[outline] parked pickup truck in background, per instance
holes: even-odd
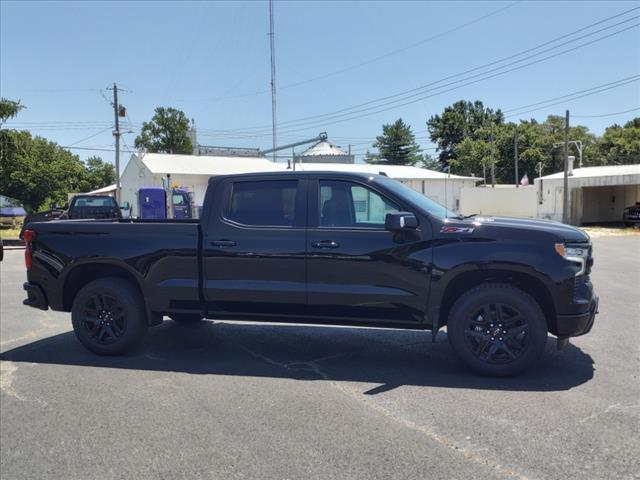
[[[67,219],[121,219],[122,215],[119,207],[115,199],[108,195],[75,195],[72,199],[67,210],[63,213],[62,218]]]
[[[544,351],[548,332],[558,337],[559,347],[569,338],[589,332],[598,306],[589,277],[592,261],[592,247],[588,235],[576,228],[553,222],[492,217],[458,217],[425,196],[384,175],[326,172],[286,172],[212,177],[209,183],[201,220],[57,221],[31,224],[25,232],[27,278],[25,304],[36,308],[70,312],[78,341],[96,354],[119,354],[127,351],[142,339],[148,327],[160,323],[165,314],[178,323],[191,323],[205,318],[370,326],[437,331],[445,325],[452,348],[470,368],[487,375],[514,375],[535,363]]]

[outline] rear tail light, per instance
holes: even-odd
[[[31,269],[32,259],[32,254],[31,243],[36,237],[36,231],[28,229],[23,232],[23,238],[25,242],[25,265],[27,270]]]

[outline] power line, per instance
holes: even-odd
[[[503,110],[503,113],[508,113],[544,104],[552,101],[559,100],[576,95],[600,88],[616,84],[625,81],[633,79],[638,79],[640,76],[636,75],[628,77],[607,83],[585,89],[561,96],[556,97],[542,101],[511,109]]]
[[[451,82],[438,86],[433,86],[445,81],[510,60],[576,34],[593,27],[622,16],[640,8],[636,7],[593,23],[571,32],[506,57],[451,75],[442,78],[409,90],[379,98],[324,114],[303,117],[280,123],[279,127],[292,124],[308,123],[313,120],[331,120],[336,118],[386,106],[418,96],[428,91],[442,88],[490,73],[535,57],[573,42],[577,41],[638,18],[638,16],[624,20],[620,22],[573,39],[555,46],[493,69]],[[501,73],[502,74],[540,62],[575,50],[618,34],[637,26],[637,24],[630,27],[582,44],[558,53],[543,58]],[[246,132],[262,130],[270,126],[264,125],[237,130]],[[396,100],[378,105],[371,105],[392,99]],[[493,75],[485,78],[491,78],[498,75]],[[361,108],[369,105],[373,106],[366,108]],[[417,101],[424,99],[420,97]]]
[[[377,110],[355,115],[359,112],[351,112],[353,116],[341,119],[337,118],[348,114],[337,115],[335,119],[328,119],[319,123],[307,124],[303,121],[304,127],[296,128],[292,128],[284,131],[291,132],[302,131],[312,127],[315,128],[324,128],[326,126],[362,118],[394,109],[411,104],[416,103],[429,98],[456,90],[463,87],[471,85],[527,67],[541,62],[576,50],[621,33],[636,27],[640,25],[639,23],[626,28],[572,48],[507,70],[490,75],[459,85],[428,95],[423,96],[397,104],[396,101],[361,110],[363,112],[372,108],[378,108]],[[466,79],[462,79],[452,83],[458,83]],[[444,85],[440,87],[435,87],[438,89],[443,87]],[[387,108],[379,108],[385,106]]]
[[[309,79],[296,82],[282,86],[280,89],[286,89],[309,83],[334,76],[343,73],[347,72],[378,61],[408,50],[440,38],[486,19],[512,7],[521,2],[523,0],[519,0],[467,22],[442,32],[409,45],[386,53],[362,62],[331,72]]]
[[[302,85],[338,75],[379,61],[432,41],[482,21],[488,18],[498,14],[522,2],[524,0],[518,0],[474,19],[409,45],[388,52],[358,63],[345,67],[314,77],[284,85],[279,87],[279,90],[290,89]],[[266,94],[271,90],[261,90],[244,94],[204,98],[185,99],[179,100],[183,102],[199,102],[214,101],[243,98]]]
[[[66,146],[62,147],[63,148],[68,148],[82,142],[95,137],[111,129],[111,126],[107,127],[108,128],[103,129],[98,132],[74,142]]]
[[[604,114],[590,115],[571,115],[575,118],[597,118],[613,116],[619,115],[636,111],[640,110],[640,107],[636,107],[634,108],[622,111]]]
[[[640,80],[640,76],[639,76],[633,80],[618,84],[588,93],[583,94],[572,98],[549,104],[536,108],[513,114],[504,118],[510,118],[516,116],[524,115],[524,114],[543,109],[548,108],[552,106],[563,104],[582,98],[596,94],[626,85]]]

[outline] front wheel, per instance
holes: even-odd
[[[74,300],[72,307],[72,321],[75,334],[79,341],[89,350],[99,355],[116,355],[124,353],[132,349],[143,337],[147,329],[146,315],[141,297],[136,287],[129,282],[120,278],[111,277],[96,280],[91,282],[80,290]]]
[[[470,368],[483,375],[496,376],[512,376],[525,370],[534,364],[540,358],[546,345],[547,331],[545,316],[536,301],[526,293],[516,287],[505,284],[484,284],[472,289],[460,297],[451,310],[447,326],[448,338],[453,349]]]

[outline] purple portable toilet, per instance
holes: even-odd
[[[144,187],[138,190],[138,198],[140,217],[142,219],[167,219],[166,208],[166,194],[163,187]]]

